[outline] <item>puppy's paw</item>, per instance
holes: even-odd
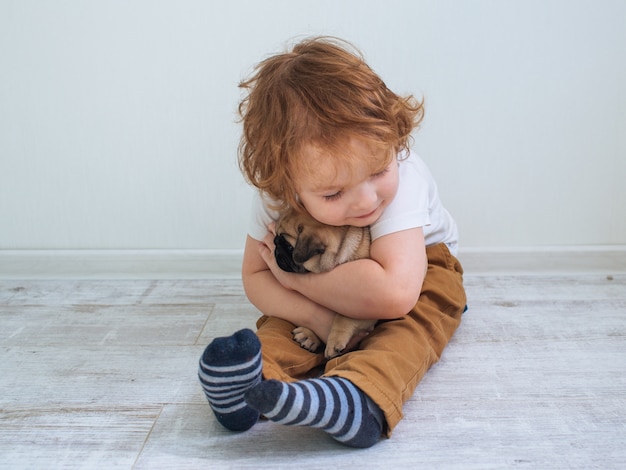
[[[320,347],[322,343],[318,336],[309,329],[305,327],[298,327],[292,330],[293,339],[303,348],[311,352],[317,352]]]
[[[349,332],[342,332],[342,334],[332,334],[335,332],[332,331],[325,349],[325,355],[326,359],[331,359],[340,355],[347,351],[346,349],[351,336]]]
[[[347,352],[357,346],[360,341],[372,331],[376,323],[376,320],[358,320],[345,317],[340,315],[336,315],[332,327],[327,343],[325,351],[325,358],[331,359]]]

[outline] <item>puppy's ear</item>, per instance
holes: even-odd
[[[293,255],[293,260],[297,263],[302,264],[314,256],[322,254],[326,251],[326,246],[319,237],[314,234],[309,234],[301,233],[294,248]]]

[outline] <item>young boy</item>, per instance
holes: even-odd
[[[457,245],[457,226],[440,201],[435,183],[422,160],[408,149],[410,134],[421,121],[424,107],[411,96],[404,98],[392,93],[351,46],[335,38],[311,38],[296,45],[291,51],[268,58],[258,65],[253,76],[240,85],[248,93],[239,106],[244,129],[240,147],[240,165],[248,180],[259,190],[245,247],[242,274],[245,291],[250,301],[264,314],[257,322],[257,333],[244,329],[228,337],[214,339],[200,358],[199,380],[218,421],[228,429],[242,431],[251,428],[261,416],[282,424],[316,426],[349,447],[370,447],[384,435],[389,436],[402,416],[402,408],[429,367],[437,361],[460,322],[466,302],[461,267],[455,256]],[[320,222],[332,225],[371,226],[371,259],[353,261],[321,274],[295,274],[282,271],[275,262],[272,229],[280,211],[288,207],[307,212]],[[357,349],[326,362],[323,352],[313,353],[301,348],[291,337],[295,326],[307,326],[325,341],[336,312],[350,317],[380,320],[370,335],[352,340]]]

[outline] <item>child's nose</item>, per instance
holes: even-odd
[[[357,192],[355,204],[358,208],[366,209],[371,208],[371,205],[376,202],[377,198],[377,193],[374,187],[366,183],[360,186],[359,191]]]

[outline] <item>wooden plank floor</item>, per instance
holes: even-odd
[[[225,468],[427,468],[444,469],[559,468],[592,469],[626,468],[626,274],[592,274],[546,275],[466,275],[470,309],[439,364],[433,367],[405,407],[405,416],[392,437],[367,450],[347,449],[315,430],[260,423],[247,433],[234,434],[222,429],[211,414],[196,379],[197,358],[210,339],[253,325],[258,313],[245,301],[240,280],[120,280],[0,281],[0,469],[43,468],[202,469]]]

